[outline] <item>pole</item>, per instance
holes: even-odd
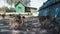
[[[12,7],[12,0],[11,1],[11,9]]]
[[[4,14],[5,12],[5,0],[4,1]]]

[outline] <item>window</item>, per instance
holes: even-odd
[[[18,6],[19,9],[22,9],[20,8],[22,7]]]

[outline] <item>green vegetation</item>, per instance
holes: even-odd
[[[23,0],[7,0],[7,3],[11,5],[14,3],[15,4],[19,1],[23,2]]]
[[[0,12],[15,12],[15,8],[10,8],[10,9],[7,7],[2,7],[1,9],[0,7]]]

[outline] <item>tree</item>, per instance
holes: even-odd
[[[2,11],[5,11],[10,8],[4,6],[3,8],[2,6]]]
[[[6,0],[9,5],[11,5],[11,8],[14,3],[14,1],[12,0]]]
[[[2,11],[2,8],[0,8],[0,11]]]
[[[15,4],[19,1],[23,2],[23,0],[6,0],[8,4],[12,5],[14,3]]]
[[[16,8],[9,8],[11,9],[7,9],[6,12],[16,12],[15,9]]]
[[[16,2],[20,1],[25,5],[26,5],[31,1],[29,0],[6,0],[9,5],[10,3],[11,7],[12,5],[18,3]]]

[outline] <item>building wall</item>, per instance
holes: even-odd
[[[19,3],[16,7],[16,12],[21,12],[19,13],[25,12],[25,8],[23,4],[22,6],[22,3]],[[17,7],[22,7],[20,9]]]
[[[46,8],[39,11],[39,16],[44,16],[48,15],[48,8]]]
[[[25,12],[31,12],[30,8],[26,7],[25,10]]]
[[[39,10],[39,16],[43,16],[48,15],[54,17],[56,17],[60,11],[60,3],[58,3],[53,5],[52,5],[41,10]]]
[[[36,9],[31,9],[31,13],[36,13],[37,11],[37,9],[35,10]]]
[[[34,16],[38,16],[38,12],[37,9],[31,9],[31,14]]]
[[[57,4],[53,5],[52,5],[49,10],[50,11],[50,15],[53,17],[56,17],[60,11],[60,3]]]

